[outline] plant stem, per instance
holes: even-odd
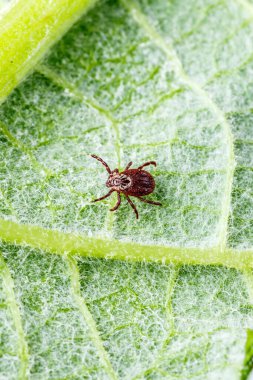
[[[92,6],[96,0],[55,0],[51,1],[45,0],[19,0],[13,4],[9,11],[0,18],[0,105],[10,93],[32,70],[36,64],[45,54],[52,45],[72,26],[74,22]]]

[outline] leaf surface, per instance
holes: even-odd
[[[243,1],[182,1],[167,1],[101,2],[68,32],[29,78],[17,88],[0,108],[1,151],[0,235],[7,242],[24,246],[2,245],[1,271],[2,301],[0,321],[3,333],[1,377],[41,379],[81,379],[86,378],[117,379],[204,379],[239,379],[245,362],[245,347],[248,329],[252,329],[252,302],[253,298],[252,259],[252,113],[252,9],[250,4]],[[91,200],[105,193],[106,171],[89,154],[100,154],[112,168],[119,167],[123,169],[131,159],[136,166],[148,160],[157,160],[158,167],[149,171],[155,176],[157,187],[150,199],[163,202],[162,209],[138,202],[140,220],[136,222],[134,214],[125,201],[116,214],[108,211],[117,200],[113,197],[94,205]],[[132,263],[98,259],[99,257],[145,261],[152,260],[164,263]],[[184,266],[189,263],[226,265],[233,268],[205,266]],[[69,251],[80,257],[68,256]]]

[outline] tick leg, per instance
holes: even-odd
[[[145,203],[156,205],[161,206],[163,205],[159,202],[157,202],[149,200],[139,197],[137,197],[139,200]]]
[[[149,161],[145,163],[139,167],[138,168],[140,171],[143,167],[147,166],[152,165],[156,166],[156,162],[154,161]]]
[[[106,169],[109,174],[111,174],[111,170],[106,162],[101,158],[93,154],[90,156],[96,159],[100,162],[102,163],[102,164]]]
[[[119,192],[117,192],[117,195],[118,199],[116,205],[111,209],[110,210],[110,211],[114,211],[118,209],[121,203],[121,197]]]
[[[125,171],[129,169],[132,164],[132,162],[129,162],[126,167],[125,170]]]
[[[133,209],[136,215],[137,220],[138,218],[138,212],[136,207],[132,201],[129,197],[129,196],[125,194],[127,200],[130,205]]]
[[[93,202],[97,202],[102,200],[110,196],[114,190],[111,189],[107,194],[99,198],[92,201]]]

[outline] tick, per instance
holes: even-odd
[[[113,192],[117,192],[118,199],[116,205],[109,211],[116,211],[119,207],[121,203],[121,194],[124,194],[128,202],[133,209],[135,213],[137,220],[138,218],[138,212],[136,207],[130,198],[130,196],[136,197],[141,201],[149,204],[161,206],[162,204],[159,202],[155,202],[141,197],[150,194],[154,191],[155,187],[155,181],[152,175],[143,168],[149,165],[157,166],[155,161],[149,161],[140,166],[136,169],[130,169],[132,162],[129,162],[124,171],[120,172],[117,168],[113,170],[110,169],[108,165],[104,160],[99,157],[95,155],[90,155],[101,163],[106,169],[109,174],[109,176],[106,182],[106,186],[110,189],[107,194],[99,198],[94,200],[93,202],[97,202],[102,200],[110,196]]]

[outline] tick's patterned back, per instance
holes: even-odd
[[[155,187],[155,183],[154,179],[150,173],[146,171],[142,170],[135,169],[131,169],[124,172],[127,176],[131,178],[131,182],[132,182],[131,186],[127,190],[127,194],[131,196],[142,196],[147,195],[153,192]]]

